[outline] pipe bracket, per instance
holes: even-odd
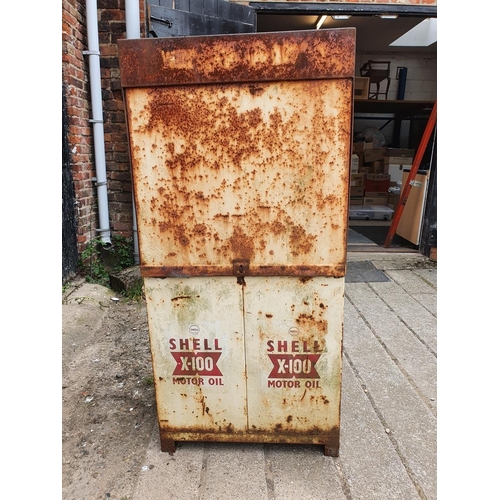
[[[83,53],[81,54],[86,55],[95,55],[100,56],[100,51],[96,50],[85,50],[81,52]]]

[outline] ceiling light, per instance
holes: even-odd
[[[320,29],[327,17],[327,15],[324,15],[320,17],[316,24],[316,29]]]
[[[398,15],[394,14],[383,14],[378,16],[382,19],[394,19],[398,18]]]
[[[332,15],[331,17],[335,20],[346,20],[350,18],[352,16],[350,15]]]

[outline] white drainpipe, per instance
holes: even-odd
[[[96,169],[96,182],[98,203],[99,221],[99,228],[96,230],[101,233],[101,241],[106,245],[111,245],[107,188],[107,183],[105,157],[102,99],[98,29],[97,0],[86,0],[86,7],[87,33],[88,50],[83,53],[89,56],[89,63],[90,83],[92,110],[92,117],[89,122],[93,123],[94,147]]]
[[[140,19],[139,0],[125,0],[126,27],[126,33],[127,39],[135,39],[140,38]]]
[[[139,0],[126,0],[125,3],[126,25],[126,33],[127,39],[135,39],[140,38],[140,19]],[[139,256],[137,229],[137,223],[133,187],[132,185],[132,200],[133,222],[133,231],[134,253],[134,260],[135,264],[139,264],[140,261]]]

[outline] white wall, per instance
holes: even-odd
[[[369,60],[391,60],[391,81],[388,96],[389,101],[397,99],[397,93],[399,82],[396,77],[398,67],[408,67],[405,96],[405,100],[434,100],[437,96],[437,54],[405,53],[363,53],[356,56],[356,76],[360,76],[359,70],[362,65]]]
[[[388,100],[396,100],[399,82],[396,77],[398,67],[404,67],[408,68],[404,100],[411,100],[434,101],[437,97],[437,54],[405,53],[361,53],[356,55],[356,76],[360,76],[360,68],[367,60],[391,60],[391,81],[388,94]],[[366,120],[356,119],[354,125],[354,133],[361,132],[365,126],[381,128],[388,144],[392,138],[393,124],[384,125],[391,115],[387,115],[387,119]],[[406,143],[409,131],[409,121],[403,121],[401,131],[401,142],[400,147],[407,147]],[[381,91],[385,90],[385,81],[381,86]],[[384,95],[378,97],[384,100]],[[376,90],[374,85],[371,90]],[[366,114],[363,116],[371,116]]]

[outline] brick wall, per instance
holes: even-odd
[[[97,192],[92,178],[96,178],[92,126],[88,119],[92,118],[90,99],[88,57],[82,54],[88,47],[86,32],[85,0],[62,0],[62,59],[63,87],[67,103],[68,115],[69,144],[76,201],[78,251],[82,252],[89,240],[98,236],[96,229],[98,228]],[[125,0],[98,0],[98,21],[104,125],[105,143],[105,155],[108,186],[108,199],[111,233],[128,237],[132,237],[132,198],[127,136],[125,125],[125,117],[118,65],[117,40],[126,37],[125,16]],[[141,26],[144,26],[144,1],[141,1]],[[145,36],[143,28],[140,36]]]
[[[81,2],[74,0],[63,0],[62,23],[62,57],[63,89],[66,98],[68,117],[68,137],[76,199],[77,226],[77,238],[79,250],[83,250],[83,246],[89,237],[89,233],[92,227],[96,227],[95,193],[91,179],[93,175],[92,132],[89,122],[90,97],[87,70],[82,52],[85,48],[85,9]]]

